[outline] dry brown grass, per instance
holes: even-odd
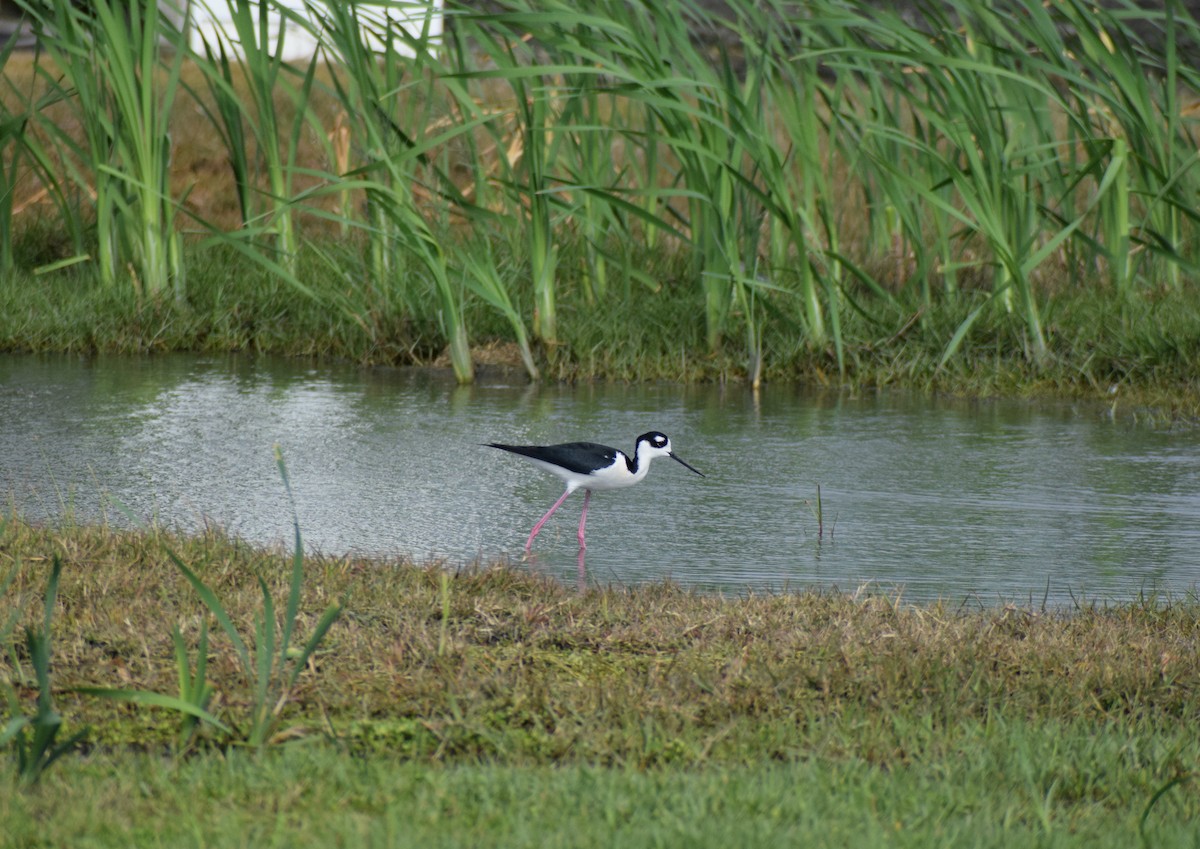
[[[822,726],[833,718],[868,729],[853,743],[892,758],[902,747],[889,730],[918,720],[940,727],[1001,716],[1041,722],[1195,723],[1200,717],[1200,627],[1195,600],[1048,611],[1011,607],[971,609],[943,604],[915,607],[885,597],[811,593],[725,598],[658,584],[640,588],[594,587],[583,593],[503,564],[458,571],[445,583],[450,614],[444,621],[442,567],[309,555],[299,631],[303,638],[330,600],[344,599],[345,612],[302,677],[288,711],[293,734],[325,728],[360,745],[381,745],[436,757],[500,755],[528,759],[575,757],[605,760],[794,758],[801,740],[851,745]],[[73,721],[92,723],[96,743],[169,743],[177,723],[166,713],[108,703],[64,692],[74,686],[142,688],[174,694],[177,681],[169,629],[178,622],[194,647],[204,608],[163,551],[169,543],[217,594],[248,640],[262,603],[255,575],[262,574],[278,599],[285,595],[287,558],[214,535],[190,538],[80,527],[44,528],[9,518],[0,537],[0,576],[16,566],[17,578],[0,608],[23,600],[31,617],[54,554],[65,562],[55,622],[53,675],[60,706]],[[208,671],[217,691],[214,711],[236,725],[253,698],[231,647],[214,626]],[[29,700],[35,693],[6,653],[0,671]]]

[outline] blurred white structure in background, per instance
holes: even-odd
[[[390,19],[393,29],[402,29],[417,38],[425,31],[433,41],[440,37],[443,23],[442,0],[347,0],[339,5],[355,5],[359,18],[367,32],[366,43],[382,52],[384,45],[373,33],[383,30]],[[306,27],[290,19],[291,15],[302,16],[310,22],[321,17],[329,4],[316,0],[264,0],[268,5],[269,29],[273,53],[280,26],[284,27],[282,58],[289,61],[310,58],[319,46],[312,30],[319,30],[319,26],[312,24]],[[233,10],[239,6],[238,0],[192,0],[188,5],[190,14],[189,43],[193,50],[203,55],[205,37],[213,45],[219,32],[223,34],[227,47],[237,48],[237,33],[233,23]],[[253,18],[258,19],[260,0],[241,0],[251,5]],[[407,47],[399,39],[393,46],[398,52],[408,53]]]

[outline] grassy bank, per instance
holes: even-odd
[[[1153,13],[1131,4],[923,2],[908,16],[860,2],[732,3],[718,21],[691,3],[601,3],[585,14],[556,3],[513,0],[486,14],[449,3],[444,36],[375,30],[393,49],[371,54],[351,13],[339,7],[308,23],[324,47],[312,62],[280,63],[245,30],[246,60],[231,59],[225,42],[190,52],[162,20],[84,15],[67,2],[30,5],[46,32],[43,56],[5,55],[0,130],[0,350],[255,350],[379,363],[445,362],[469,382],[474,364],[502,350],[505,361],[544,378],[792,379],[864,385],[895,383],[976,393],[1046,391],[1107,397],[1113,387],[1197,411],[1194,361],[1200,326],[1194,255],[1198,166],[1194,107],[1200,79],[1179,52],[1199,39],[1199,25],[1175,3]],[[727,37],[700,43],[692,35],[716,28]]]
[[[1129,845],[1143,828],[1160,846],[1196,839],[1200,669],[1196,601],[1163,599],[1062,611],[902,605],[883,597],[807,594],[728,599],[691,593],[669,585],[575,591],[512,567],[494,566],[448,575],[431,566],[307,555],[295,624],[299,646],[333,600],[344,605],[340,617],[279,701],[274,731],[259,748],[245,746],[260,697],[231,640],[167,549],[219,598],[232,626],[255,652],[263,646],[263,582],[277,601],[287,596],[291,558],[213,535],[189,538],[88,527],[35,527],[10,516],[0,531],[0,576],[12,575],[1,602],[0,678],[10,693],[9,716],[35,714],[35,664],[18,626],[42,621],[42,595],[56,555],[63,571],[52,605],[50,687],[65,735],[87,729],[82,749],[65,752],[29,791],[0,793],[0,817],[24,845],[57,844],[87,832],[100,844],[132,828],[207,845],[270,843],[328,844],[337,835],[405,845],[442,845],[471,833],[484,845],[580,845],[687,840],[722,846],[735,828],[755,845],[801,837],[825,845],[958,845],[962,844]],[[204,639],[211,722],[190,722],[178,709],[88,695],[76,688],[100,687],[182,694],[176,627],[192,674]],[[266,615],[278,634],[284,605]]]
[[[954,360],[939,366],[945,336],[987,296],[971,298],[931,311],[896,307],[884,323],[855,314],[846,320],[845,371],[841,373],[833,348],[814,348],[790,332],[786,322],[763,331],[763,380],[803,382],[818,386],[903,387],[950,394],[1073,397],[1115,404],[1118,413],[1149,410],[1168,418],[1200,418],[1200,379],[1193,364],[1200,359],[1200,298],[1191,287],[1128,300],[1095,290],[1062,293],[1045,305],[1048,356],[1035,366],[1025,355],[1021,334],[1002,312],[976,320],[973,333]],[[319,298],[299,298],[284,284],[258,269],[211,256],[194,266],[193,293],[186,305],[142,299],[126,291],[91,287],[86,281],[42,278],[0,281],[0,346],[10,351],[41,352],[148,354],[185,351],[208,353],[241,352],[376,364],[448,364],[443,335],[433,317],[420,318],[399,305],[379,306],[365,313],[330,310],[324,304],[341,296],[334,280],[317,277],[312,286]],[[683,295],[670,303],[638,291],[599,314],[569,295],[560,299],[559,342],[553,352],[534,348],[543,378],[553,380],[745,380],[746,374],[740,350],[707,351],[696,316],[700,299]],[[464,311],[478,335],[472,348],[475,365],[522,369],[520,350],[488,311],[477,305]]]

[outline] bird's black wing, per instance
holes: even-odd
[[[579,474],[588,474],[597,469],[611,466],[617,459],[617,450],[606,446],[588,442],[575,442],[546,446],[524,446],[490,443],[489,446],[555,465]]]

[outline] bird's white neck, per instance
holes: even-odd
[[[639,481],[647,475],[651,459],[656,455],[653,448],[646,442],[642,442],[638,444],[635,457],[630,465],[630,471],[634,481]]]

